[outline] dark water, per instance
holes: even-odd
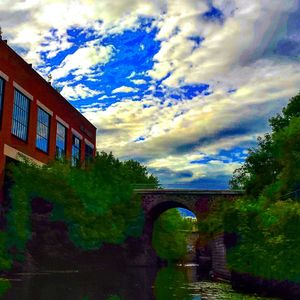
[[[191,266],[187,267],[173,267],[163,268],[159,270],[151,268],[128,268],[112,269],[107,267],[96,271],[90,271],[80,272],[76,271],[54,272],[46,272],[35,274],[20,274],[8,282],[4,281],[0,281],[0,295],[2,289],[2,295],[1,299],[8,300],[97,300],[174,300],[227,300],[231,299],[235,300],[266,299],[253,296],[243,295],[233,292],[229,284],[211,282],[206,280],[199,281],[196,268]]]

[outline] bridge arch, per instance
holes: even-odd
[[[155,221],[159,216],[165,212],[170,209],[177,208],[183,208],[191,211],[194,213],[190,208],[183,204],[177,201],[169,200],[157,204],[157,205],[151,208],[148,212],[146,218],[150,218]]]
[[[145,216],[145,222],[142,236],[140,241],[141,255],[139,262],[145,265],[152,265],[156,263],[157,257],[152,245],[152,237],[154,222],[162,213],[171,208],[184,208],[189,210],[195,214],[198,220],[206,216],[209,212],[211,202],[220,197],[231,200],[243,194],[243,191],[215,190],[175,190],[161,190],[158,189],[154,190],[135,190],[135,192],[141,196],[142,204]],[[212,269],[213,272],[224,278],[229,278],[230,276],[229,272],[226,267],[226,252],[223,235],[220,235],[211,241]]]

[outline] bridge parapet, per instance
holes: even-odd
[[[142,205],[145,212],[147,214],[154,210],[155,214],[161,214],[166,210],[172,208],[179,207],[188,209],[192,211],[197,216],[208,211],[210,202],[217,198],[223,197],[229,199],[236,198],[243,195],[244,191],[230,190],[206,190],[184,189],[135,189],[134,192],[141,195],[142,199]]]
[[[134,192],[141,194],[147,194],[151,193],[162,194],[201,194],[220,195],[243,195],[245,191],[241,190],[217,190],[187,189],[161,189],[159,188],[155,189],[151,188],[147,189],[146,188],[144,189],[134,189]]]

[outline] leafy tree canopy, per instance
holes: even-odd
[[[228,251],[228,266],[235,271],[269,279],[288,280],[300,283],[300,254],[299,250],[300,240],[300,123],[300,93],[289,101],[287,108],[283,108],[282,113],[270,119],[272,132],[258,139],[257,147],[250,149],[244,164],[234,172],[231,182],[231,187],[245,189],[245,196],[233,202],[219,202],[211,211],[207,219],[202,222],[200,230],[211,235],[216,234],[221,230],[234,234],[238,243]]]
[[[291,99],[286,108],[283,108],[282,113],[274,117],[269,120],[272,130],[271,134],[267,133],[264,137],[259,137],[257,147],[249,149],[248,156],[242,166],[235,171],[229,185],[234,189],[245,189],[247,194],[256,197],[267,187],[276,184],[279,178],[282,182],[278,188],[276,196],[280,197],[300,187],[300,181],[298,171],[300,162],[299,159],[299,142],[300,138],[299,134],[300,102],[300,93]]]
[[[15,247],[21,250],[25,248],[26,242],[30,237],[31,233],[29,218],[31,211],[31,200],[36,197],[40,197],[54,204],[52,216],[53,220],[63,220],[67,224],[71,241],[79,247],[85,249],[93,249],[98,248],[104,243],[121,243],[129,236],[140,236],[143,225],[143,215],[139,197],[133,194],[133,187],[138,184],[158,186],[158,179],[149,174],[146,168],[137,162],[131,160],[123,162],[117,159],[110,153],[100,152],[95,158],[85,169],[71,167],[69,163],[57,161],[43,167],[39,167],[28,162],[11,165],[11,172],[14,184],[11,190],[11,209],[8,215],[8,227],[9,247]]]

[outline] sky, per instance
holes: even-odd
[[[131,0],[0,0],[0,26],[10,46],[16,51],[46,79],[51,73],[53,86],[61,90],[61,94],[89,120],[97,127],[97,151],[110,151],[121,159],[135,159],[147,166],[150,172],[157,176],[164,186],[206,189],[226,189],[233,171],[241,165],[247,155],[247,149],[255,146],[257,138],[269,130],[268,119],[280,111],[290,98],[298,93],[300,88],[300,0],[155,0],[151,1]]]

